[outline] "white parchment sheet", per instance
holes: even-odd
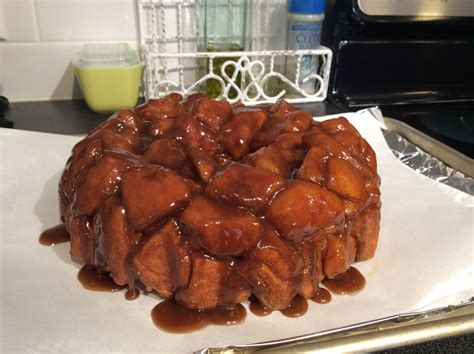
[[[224,327],[215,325],[191,334],[171,334],[160,331],[152,323],[150,312],[160,298],[141,295],[136,301],[125,301],[123,293],[103,293],[84,290],[77,280],[78,265],[70,260],[68,243],[46,248],[37,242],[41,231],[58,223],[57,185],[61,172],[73,145],[80,139],[76,137],[0,129],[0,285],[0,351],[48,350],[77,352],[92,351],[122,351],[189,352],[203,348],[232,344],[245,344],[296,336],[410,311],[426,309],[457,303],[473,296],[473,276],[474,254],[473,240],[474,202],[471,196],[418,174],[398,161],[391,153],[380,131],[379,124],[368,112],[345,114],[373,147],[378,157],[379,172],[382,182],[382,219],[380,239],[375,258],[355,265],[368,280],[364,291],[354,296],[333,296],[332,302],[323,306],[310,302],[308,314],[295,319],[285,317],[277,312],[263,318],[254,316],[248,311],[247,319],[242,325]]]

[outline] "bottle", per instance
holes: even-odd
[[[247,0],[199,0],[200,32],[198,47],[198,51],[215,52],[223,52],[244,51],[246,43],[245,43],[247,19]],[[211,71],[215,74],[221,77],[221,67],[227,60],[237,61],[239,57],[227,57],[223,58],[214,58],[212,68],[209,68],[209,62],[207,59],[205,65],[199,65],[205,68],[204,75]],[[206,90],[208,95],[213,98],[218,97],[221,90],[221,84],[216,80],[211,79],[206,81]],[[236,97],[237,92],[231,87],[228,94],[229,99]],[[235,68],[227,66],[226,73],[231,78]],[[236,80],[237,86],[240,86],[241,79],[239,74]]]
[[[250,0],[249,9],[250,34],[248,42],[250,51],[255,52],[285,50],[287,45],[287,39],[286,37],[288,25],[287,18],[287,0]],[[284,86],[282,81],[276,77],[270,77],[265,83],[262,90],[269,96],[276,96],[283,90]],[[273,71],[285,75],[286,65],[286,57],[282,55],[274,57],[273,66]],[[254,56],[251,60],[260,60],[265,66],[265,74],[269,73],[271,60],[270,56]],[[257,93],[250,91],[250,97],[254,96]]]
[[[289,50],[317,49],[320,45],[321,31],[324,18],[324,0],[289,0],[288,15],[288,25],[287,46]],[[303,89],[307,94],[314,94],[317,90],[315,78],[302,84],[302,80],[309,75],[318,71],[318,58],[314,55],[306,55],[301,58],[299,80],[299,87]],[[287,63],[287,77],[294,80],[296,72],[297,57],[289,57]]]

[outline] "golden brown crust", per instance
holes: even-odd
[[[195,94],[185,99],[179,94],[172,94],[162,98],[150,100],[134,109],[117,112],[74,147],[61,179],[59,189],[61,216],[71,237],[71,255],[77,260],[109,270],[116,283],[133,282],[135,277],[164,297],[172,297],[185,306],[202,309],[233,305],[247,299],[252,293],[265,305],[274,309],[284,309],[298,293],[307,299],[314,295],[324,277],[334,277],[345,271],[353,262],[373,257],[378,240],[380,216],[380,183],[374,150],[344,117],[313,123],[311,113],[300,110],[284,101],[251,107],[212,100],[202,94]]]

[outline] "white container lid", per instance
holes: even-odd
[[[73,66],[81,68],[90,67],[124,67],[133,66],[141,64],[140,58],[136,50],[133,50],[129,44],[125,43],[117,43],[115,44],[88,44],[84,45],[73,60]]]

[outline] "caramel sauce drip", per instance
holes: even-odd
[[[331,294],[327,289],[323,288],[319,288],[317,292],[315,293],[311,299],[313,301],[320,304],[325,304],[330,302],[332,298]]]
[[[113,280],[107,273],[99,271],[93,267],[88,265],[84,265],[81,269],[78,274],[78,279],[84,288],[94,291],[114,292],[125,288],[125,286],[117,285]]]
[[[273,311],[273,310],[262,304],[259,301],[256,297],[252,296],[250,300],[250,303],[249,308],[252,313],[257,316],[262,317],[270,315]]]
[[[281,312],[284,316],[289,317],[299,317],[303,315],[307,312],[308,307],[308,303],[306,299],[298,295],[293,298],[293,299],[286,309],[281,310]]]
[[[136,288],[129,288],[125,294],[125,299],[130,301],[133,300],[137,299],[140,295],[140,291]]]
[[[352,294],[356,293],[360,291],[364,288],[366,281],[363,275],[354,267],[350,267],[346,272],[340,275],[333,279],[324,279],[322,282],[325,287],[334,294],[341,295],[345,295]]]
[[[69,234],[66,229],[64,224],[59,224],[42,232],[39,238],[39,243],[45,246],[53,246],[57,244],[62,243],[69,242],[70,238]]]
[[[230,308],[219,308],[208,310],[200,310],[192,309],[182,306],[171,300],[165,300],[154,307],[151,313],[154,324],[159,328],[167,332],[178,333],[186,333],[195,331],[206,327],[211,324],[218,325],[233,325],[238,324],[244,321],[246,317],[246,309],[240,304]]]

